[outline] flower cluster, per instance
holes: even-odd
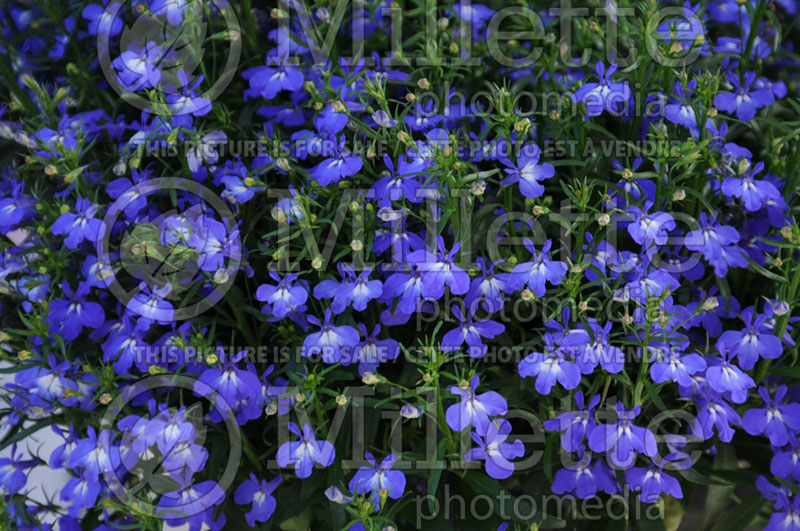
[[[628,519],[681,520],[698,483],[714,488],[702,526],[720,518],[773,531],[800,530],[800,391],[795,308],[800,297],[800,225],[796,220],[800,182],[800,63],[796,0],[718,0],[709,3],[609,0],[574,17],[539,1],[513,9],[495,0],[469,5],[456,2],[407,9],[379,0],[345,10],[323,1],[281,2],[271,7],[185,1],[9,1],[0,6],[0,83],[0,390],[7,404],[0,416],[0,526],[20,529],[211,528],[271,525],[285,529],[406,529],[431,516],[443,528],[448,517],[430,513],[442,492],[512,496],[511,504],[493,501],[487,518],[467,514],[462,529],[585,526],[594,514],[519,514],[518,507],[530,493],[659,506],[656,516],[628,515]],[[35,469],[64,473],[65,484],[37,486],[30,479]],[[34,443],[43,432],[57,443],[46,454]]]

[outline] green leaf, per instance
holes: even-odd
[[[753,521],[767,501],[763,496],[755,495],[747,499],[740,505],[734,509],[727,512],[710,531],[730,531],[736,529],[744,529]]]
[[[433,469],[429,478],[428,479],[428,485],[427,492],[432,496],[427,499],[431,515],[435,509],[434,505],[435,501],[434,498],[435,498],[439,482],[444,469],[444,467]],[[437,455],[437,462],[441,463],[444,461],[445,451],[448,442],[448,438],[442,438],[442,439],[437,446],[436,457]]]

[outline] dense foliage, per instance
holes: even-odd
[[[295,1],[269,4],[160,0],[6,0],[0,3],[0,298],[3,407],[0,414],[1,526],[17,529],[151,529],[188,524],[189,529],[538,529],[739,529],[800,530],[800,374],[794,324],[800,295],[798,188],[800,184],[800,23],[796,0],[720,0],[682,5],[643,1],[482,3]],[[46,468],[68,472],[66,485],[34,485],[28,474]],[[58,440],[50,452],[39,446],[45,432]]]

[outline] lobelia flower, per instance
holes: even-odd
[[[156,87],[161,79],[162,73],[159,66],[165,57],[165,53],[156,42],[149,41],[143,46],[138,46],[134,43],[130,43],[128,49],[112,61],[112,65],[117,72],[119,82],[128,90],[135,92],[141,89],[152,89]]]
[[[384,458],[379,465],[375,458],[370,452],[366,452],[365,457],[372,467],[360,467],[349,483],[349,488],[352,493],[364,495],[372,493],[371,501],[377,507],[380,502],[380,491],[386,489],[388,498],[397,499],[402,497],[406,484],[406,479],[402,471],[396,470],[391,470],[397,460],[397,455],[393,453]]]
[[[672,216],[664,212],[655,212],[652,216],[647,213],[653,205],[651,202],[647,201],[643,208],[632,206],[628,207],[627,212],[631,220],[627,228],[628,232],[635,242],[645,247],[649,247],[654,243],[659,246],[667,244],[667,231],[674,230],[676,226]]]
[[[460,295],[467,293],[470,285],[469,274],[455,264],[454,258],[461,247],[461,242],[457,242],[448,253],[445,247],[444,240],[441,236],[437,236],[437,253],[434,255],[425,251],[416,251],[409,254],[408,262],[415,262],[424,274],[423,282],[427,283],[429,291],[433,292],[437,291],[442,283],[448,287],[453,294]]]
[[[372,373],[376,373],[379,365],[385,361],[396,359],[400,352],[400,347],[396,340],[390,338],[382,340],[377,339],[381,329],[380,323],[376,325],[371,334],[368,334],[366,326],[362,323],[358,323],[357,325],[365,340],[357,345],[353,350],[352,360],[343,354],[341,361],[342,365],[347,365],[357,361],[359,364],[358,371],[361,376],[368,372]]]
[[[396,309],[403,313],[410,314],[415,313],[418,303],[427,300],[439,300],[444,294],[444,279],[438,275],[434,275],[434,279],[438,278],[439,282],[424,282],[425,272],[417,264],[412,263],[410,272],[397,272],[388,277],[384,283],[382,295],[393,299],[399,297]]]
[[[484,310],[490,313],[494,313],[502,309],[504,302],[504,294],[513,292],[515,288],[512,277],[510,273],[495,273],[494,268],[499,262],[486,264],[482,257],[478,257],[476,261],[483,275],[472,280],[470,287],[465,299],[466,306],[472,310],[477,309],[476,305],[482,301],[482,306]]]
[[[742,425],[746,432],[752,435],[765,435],[773,446],[782,447],[788,443],[790,434],[795,434],[800,428],[800,404],[794,402],[786,404],[783,403],[787,393],[787,388],[784,384],[777,389],[773,400],[765,387],[759,387],[758,392],[766,407],[761,409],[753,408],[745,412],[742,418]]]
[[[514,465],[510,460],[524,456],[524,444],[518,439],[513,442],[505,442],[511,431],[511,423],[502,419],[498,422],[490,422],[482,433],[476,429],[471,434],[472,440],[479,446],[470,450],[462,457],[467,461],[474,461],[483,460],[487,475],[495,479],[505,479],[511,476],[514,470]]]
[[[187,151],[187,163],[191,172],[197,172],[204,162],[210,165],[216,164],[219,160],[219,156],[215,149],[219,145],[224,145],[227,141],[227,135],[222,131],[217,130],[208,133],[201,137],[192,148]]]
[[[249,82],[250,88],[245,91],[245,100],[249,96],[259,96],[265,99],[272,99],[282,90],[293,92],[302,88],[304,81],[303,73],[298,66],[288,64],[286,57],[282,58],[275,55],[267,55],[266,60],[266,66],[249,68],[242,73],[242,77]]]
[[[739,242],[740,236],[734,227],[726,225],[719,225],[716,220],[709,220],[706,212],[701,212],[699,218],[699,229],[688,232],[685,238],[685,247],[692,251],[701,252],[706,259],[711,263],[721,257],[723,248],[735,243]]]
[[[686,354],[677,349],[673,344],[653,343],[647,347],[651,352],[650,375],[654,383],[663,383],[669,381],[673,381],[684,387],[692,386],[691,375],[698,373],[706,369],[706,363],[700,354]]]
[[[9,196],[0,199],[0,233],[5,233],[10,231],[17,227],[21,222],[32,214],[34,210],[34,204],[28,197],[24,195],[24,182],[13,181],[11,184],[11,191]]]
[[[223,528],[225,523],[225,512],[221,512],[217,521],[213,520],[214,506],[222,502],[225,498],[225,493],[216,481],[210,480],[194,483],[188,472],[178,478],[179,488],[175,490],[162,495],[156,508],[157,513],[166,523],[170,527],[181,527],[186,523],[189,530],[201,530],[206,526],[212,530],[216,531]]]
[[[191,4],[186,0],[155,0],[150,4],[150,9],[154,15],[161,17],[164,16],[170,25],[178,25],[182,23],[184,14],[184,10]]]
[[[76,518],[79,517],[83,509],[87,509],[95,507],[97,498],[100,492],[101,485],[97,478],[89,476],[85,473],[77,477],[72,477],[60,491],[60,497],[63,502],[69,503],[68,511],[70,515]]]
[[[664,108],[664,116],[668,121],[682,126],[689,130],[692,135],[696,137],[700,134],[697,125],[697,119],[693,107],[686,102],[692,100],[697,84],[697,80],[692,80],[687,83],[686,92],[680,81],[675,84],[674,94],[669,103]]]
[[[232,197],[235,202],[244,203],[253,198],[256,192],[261,192],[266,189],[265,185],[256,179],[248,176],[247,168],[240,160],[228,161],[225,166],[223,176],[221,181],[225,186],[226,190],[223,196]]]
[[[544,296],[546,290],[545,285],[546,281],[552,285],[559,285],[563,280],[567,271],[567,266],[564,262],[550,260],[549,252],[553,242],[548,239],[538,254],[530,239],[526,238],[524,242],[525,247],[532,255],[535,260],[515,265],[510,276],[514,284],[515,289],[530,288],[538,298]]]
[[[307,357],[321,352],[323,361],[330,364],[339,362],[342,357],[342,349],[355,347],[359,342],[360,337],[358,331],[349,325],[335,326],[331,321],[331,309],[326,309],[324,322],[320,322],[316,316],[308,315],[308,321],[320,327],[321,331],[308,334],[303,343],[303,355]]]
[[[624,106],[631,98],[631,92],[627,82],[611,82],[611,76],[617,71],[617,65],[612,65],[606,70],[603,62],[597,62],[596,71],[599,81],[583,84],[572,96],[573,103],[585,102],[586,114],[590,116],[600,116],[604,110],[619,115]]]
[[[100,5],[94,4],[85,5],[81,13],[82,17],[88,21],[88,30],[91,35],[95,35],[113,37],[119,34],[123,28],[123,20],[118,16],[111,17],[109,13],[118,13],[121,6],[118,2],[112,2],[110,6],[106,8]]]
[[[83,477],[87,477],[96,482],[101,475],[107,473],[114,473],[120,463],[120,455],[117,447],[113,446],[113,436],[109,430],[101,430],[98,435],[93,427],[89,427],[87,431],[87,438],[80,439],[70,453],[66,464],[71,468],[83,468]]]
[[[479,382],[479,378],[476,373],[469,382],[462,380],[458,386],[450,386],[449,393],[462,397],[459,402],[448,407],[445,415],[448,426],[454,431],[460,432],[470,426],[474,426],[478,432],[483,433],[491,421],[490,417],[504,415],[508,410],[506,400],[498,393],[494,391],[484,392],[477,396],[476,392]]]
[[[593,498],[599,490],[611,495],[619,492],[618,484],[609,466],[598,458],[591,465],[591,457],[585,453],[585,449],[582,444],[577,450],[579,462],[575,466],[559,469],[555,474],[551,489],[555,494],[575,493],[578,498],[582,499]]]
[[[314,287],[314,297],[319,299],[334,298],[330,308],[335,314],[339,314],[352,304],[353,308],[358,311],[365,310],[369,301],[381,297],[383,284],[380,280],[370,280],[369,278],[372,272],[372,268],[365,268],[357,275],[351,266],[342,262],[338,262],[337,267],[342,278],[342,282],[331,280],[323,280]]]
[[[501,182],[502,186],[509,186],[518,182],[520,191],[525,197],[532,198],[537,198],[544,194],[545,189],[541,181],[552,178],[555,172],[554,168],[550,163],[539,164],[541,153],[540,148],[534,144],[528,144],[520,153],[515,164],[503,157],[500,161],[508,168],[504,171],[510,175]]]
[[[381,127],[389,129],[395,127],[398,121],[391,119],[389,115],[386,111],[379,109],[372,114],[371,117],[376,124]]]
[[[601,396],[596,394],[591,400],[585,410],[584,407],[584,396],[582,391],[577,391],[574,396],[578,411],[575,412],[569,411],[562,413],[554,419],[548,420],[543,423],[544,428],[549,431],[561,431],[561,446],[565,451],[572,452],[578,451],[581,447],[585,438],[592,432],[596,425],[594,418],[594,410],[600,402]]]
[[[733,88],[733,92],[720,92],[715,96],[714,105],[720,110],[731,113],[735,113],[739,120],[746,121],[754,117],[758,109],[771,104],[775,101],[771,90],[765,88],[750,90],[756,78],[755,72],[746,72],[742,82],[733,72],[726,73],[726,79]]]
[[[789,441],[787,445],[780,450],[773,448],[775,454],[770,462],[769,469],[773,476],[796,482],[800,479],[800,443],[794,435],[789,434]]]
[[[334,486],[330,486],[329,488],[324,491],[327,498],[332,502],[342,505],[348,505],[353,499],[347,496],[338,488]]]
[[[694,427],[694,433],[706,440],[713,436],[715,426],[717,433],[721,441],[729,443],[732,439],[735,431],[729,424],[741,425],[742,420],[738,413],[730,407],[724,399],[717,394],[706,390],[700,390],[695,398],[698,409]]]
[[[679,482],[673,477],[664,472],[664,467],[670,465],[674,467],[677,466],[671,462],[678,458],[675,454],[670,454],[661,459],[651,462],[650,466],[646,468],[640,467],[633,467],[625,470],[625,478],[627,483],[634,489],[639,491],[638,495],[639,499],[645,503],[655,503],[658,499],[661,493],[667,494],[679,499],[683,499],[683,493]]]
[[[274,512],[277,502],[272,494],[282,481],[282,474],[268,482],[263,479],[259,482],[252,472],[248,479],[243,482],[235,491],[234,498],[235,503],[242,505],[252,504],[251,510],[245,513],[245,519],[250,527],[255,527],[256,522],[266,522]]]
[[[97,214],[98,206],[92,204],[90,200],[81,198],[77,200],[76,208],[77,214],[68,211],[61,214],[53,224],[51,228],[51,232],[56,235],[68,235],[64,240],[65,246],[70,249],[75,249],[84,240],[94,243],[103,235],[103,221],[93,218]]]
[[[756,481],[756,486],[765,498],[774,502],[774,509],[767,525],[763,531],[800,531],[800,496],[794,494],[786,487],[780,484],[778,488],[768,482],[764,476],[759,476]]]
[[[405,418],[410,419],[415,419],[420,417],[423,412],[422,407],[416,407],[409,404],[404,404],[400,410],[400,415]]]
[[[312,427],[306,423],[301,434],[300,428],[294,422],[289,422],[289,430],[300,438],[300,441],[287,442],[281,445],[277,451],[276,460],[281,467],[288,467],[293,464],[298,478],[306,478],[311,475],[314,462],[326,468],[333,463],[335,456],[335,449],[329,441],[317,441]]]
[[[168,283],[162,286],[152,287],[144,282],[140,282],[138,291],[127,301],[126,310],[139,316],[136,327],[146,332],[154,322],[161,324],[169,324],[173,319],[175,314],[174,305],[165,299],[171,294],[172,286]]]
[[[101,347],[103,351],[103,360],[108,363],[113,361],[113,369],[118,374],[126,374],[134,363],[142,361],[137,358],[137,354],[142,351],[148,344],[144,341],[145,333],[136,327],[128,314],[123,314],[120,320],[112,323],[106,339]]]
[[[779,338],[772,334],[772,328],[768,326],[767,322],[770,317],[766,314],[758,314],[752,306],[742,311],[740,316],[747,326],[741,330],[730,330],[723,332],[717,343],[723,345],[730,351],[732,358],[734,354],[743,370],[749,370],[754,367],[759,358],[776,359],[780,357],[783,351],[782,343]]]
[[[49,332],[59,334],[66,340],[70,341],[76,339],[83,328],[96,328],[103,324],[105,317],[104,309],[99,303],[86,301],[86,297],[89,293],[90,289],[89,285],[83,281],[79,283],[77,290],[73,293],[66,279],[62,284],[65,299],[56,299],[51,302],[48,309]]]
[[[623,351],[618,347],[613,346],[609,344],[609,336],[614,324],[610,321],[601,328],[595,319],[589,318],[587,322],[593,338],[586,343],[581,353],[577,356],[576,361],[582,374],[590,374],[594,371],[598,364],[606,371],[613,374],[618,373],[623,369],[625,358]]]
[[[518,373],[523,377],[536,376],[535,388],[540,394],[548,395],[554,385],[558,382],[563,387],[568,390],[574,389],[579,385],[581,378],[580,370],[574,361],[569,360],[566,356],[573,345],[557,345],[552,334],[546,333],[544,337],[545,345],[545,353],[535,352],[525,357],[518,365]]]
[[[706,370],[706,379],[711,389],[719,393],[724,393],[728,399],[735,403],[740,404],[747,400],[749,389],[755,387],[755,384],[751,377],[745,373],[737,366],[732,364],[732,360],[734,356],[725,346],[722,342],[718,341],[716,347],[720,354],[720,358],[712,356],[707,358],[708,362],[708,367]]]
[[[343,134],[334,145],[333,156],[324,160],[311,169],[310,173],[312,178],[322,186],[337,183],[343,179],[359,172],[364,163],[359,156],[351,152],[345,151],[345,140]]]
[[[621,467],[629,466],[635,462],[637,452],[651,458],[655,457],[657,453],[657,445],[655,437],[652,432],[648,429],[634,425],[632,421],[642,411],[639,405],[627,412],[620,401],[616,406],[617,420],[615,424],[598,424],[592,431],[588,438],[590,449],[594,452],[605,452],[614,464]]]
[[[383,160],[387,170],[379,180],[370,188],[380,208],[388,208],[392,206],[392,202],[405,199],[413,203],[423,200],[418,195],[420,184],[416,177],[417,168],[408,162],[407,156],[401,154],[398,159],[396,171],[393,161],[388,155],[384,155]]]
[[[468,354],[474,358],[480,358],[484,356],[488,347],[482,341],[482,337],[491,339],[503,333],[505,329],[504,325],[498,322],[491,320],[486,320],[474,322],[473,317],[471,312],[464,316],[459,305],[453,305],[451,309],[452,313],[460,323],[458,327],[446,333],[443,338],[441,347],[444,352],[452,352],[460,349],[466,341]]]
[[[293,283],[299,276],[294,273],[288,273],[282,280],[276,271],[270,271],[269,275],[278,285],[263,284],[258,287],[256,294],[256,299],[263,302],[267,302],[270,306],[271,312],[275,317],[282,318],[284,317],[297,306],[304,304],[308,297],[308,293],[302,285],[293,285]]]
[[[201,396],[208,396],[209,389],[215,392],[214,403],[215,409],[222,413],[226,413],[235,408],[240,404],[250,402],[255,403],[261,398],[262,384],[254,370],[237,368],[237,363],[247,355],[247,350],[242,351],[231,357],[227,356],[224,349],[218,347],[217,354],[219,364],[205,369],[199,377],[194,387],[195,393]]]
[[[729,176],[724,179],[722,183],[721,189],[724,194],[729,197],[735,197],[741,199],[746,210],[752,212],[760,210],[768,201],[772,200],[776,201],[782,199],[781,194],[773,184],[766,180],[756,180],[753,178],[764,169],[764,162],[758,162],[753,167],[749,167],[743,174],[736,176]]]
[[[21,491],[24,487],[28,479],[25,470],[35,466],[39,463],[37,459],[23,459],[23,453],[17,453],[17,445],[13,444],[11,450],[10,457],[4,458],[0,458],[0,486],[6,496],[11,496]]]

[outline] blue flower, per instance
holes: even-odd
[[[599,81],[595,83],[585,83],[573,94],[572,99],[573,103],[585,102],[586,113],[590,116],[599,116],[605,110],[613,114],[619,115],[624,109],[625,104],[631,99],[631,92],[627,82],[611,82],[611,76],[617,71],[617,65],[612,65],[606,70],[603,62],[597,62],[596,70]]]
[[[316,354],[321,353],[323,361],[330,364],[339,362],[342,357],[342,351],[356,346],[359,341],[359,334],[357,330],[348,325],[335,326],[331,321],[331,309],[326,309],[324,322],[320,322],[318,318],[312,315],[308,315],[308,321],[320,327],[321,331],[308,334],[303,343],[303,355],[307,357]]]
[[[397,455],[393,453],[389,455],[379,464],[371,453],[366,452],[365,457],[372,467],[360,467],[349,483],[349,490],[356,494],[372,494],[372,503],[378,507],[380,500],[380,490],[386,490],[388,498],[397,499],[402,497],[406,484],[406,479],[402,471],[396,470],[391,470],[397,460]]]
[[[546,291],[545,282],[558,286],[563,280],[567,271],[567,264],[561,261],[550,261],[549,252],[553,241],[548,239],[538,254],[530,239],[525,239],[524,244],[533,257],[534,261],[521,263],[515,265],[511,274],[516,289],[530,287],[537,297],[543,297]]]
[[[625,471],[625,477],[626,481],[630,486],[639,491],[639,499],[645,503],[655,503],[662,493],[666,494],[678,499],[682,499],[683,495],[680,483],[673,477],[664,472],[664,467],[668,465],[676,466],[669,462],[674,459],[674,456],[668,455],[663,460],[653,461],[648,468],[638,467],[634,467],[630,468]]]
[[[362,323],[358,323],[358,327],[365,339],[357,345],[353,350],[352,360],[343,354],[341,361],[342,365],[348,365],[355,362],[359,363],[358,371],[362,376],[367,372],[375,373],[381,363],[390,360],[397,358],[400,352],[400,348],[397,341],[390,338],[381,340],[377,338],[381,330],[380,324],[376,324],[371,334],[368,334],[366,326]]]
[[[653,205],[648,200],[643,208],[632,206],[628,207],[627,212],[631,219],[627,229],[634,241],[646,248],[651,246],[654,243],[660,246],[666,244],[668,236],[667,231],[674,230],[676,226],[672,216],[664,212],[655,212],[652,216],[648,212]]]
[[[701,252],[706,259],[712,263],[720,257],[723,251],[723,248],[735,243],[739,242],[740,236],[734,227],[726,225],[720,225],[714,220],[709,220],[706,212],[701,212],[699,218],[699,229],[688,232],[685,238],[685,244],[686,248],[692,251]]]
[[[771,104],[775,101],[772,92],[766,88],[750,90],[756,78],[755,72],[746,72],[742,82],[733,72],[726,73],[726,79],[733,89],[733,92],[719,92],[714,99],[714,104],[718,109],[731,113],[735,113],[739,120],[746,121],[754,117],[758,109]]]
[[[463,381],[457,386],[449,386],[450,393],[462,397],[459,402],[448,407],[446,414],[446,420],[448,425],[453,431],[460,432],[470,426],[474,426],[479,432],[483,433],[491,421],[490,417],[496,417],[505,414],[508,410],[506,401],[501,395],[494,391],[489,391],[476,395],[476,390],[480,379],[476,373],[469,382]]]
[[[651,356],[650,375],[654,383],[663,383],[669,381],[674,381],[685,388],[692,385],[691,375],[698,373],[706,369],[706,363],[700,354],[686,354],[682,352],[673,345],[658,343],[651,343],[648,347]]]
[[[445,352],[457,351],[466,341],[468,354],[474,358],[480,358],[484,356],[488,347],[482,341],[482,337],[491,339],[504,332],[505,326],[498,322],[491,320],[473,321],[473,314],[470,312],[463,316],[461,310],[456,304],[452,308],[452,313],[460,323],[460,326],[446,333],[442,340],[442,350]]]
[[[495,273],[494,268],[497,263],[489,263],[488,266],[482,257],[478,257],[476,261],[481,271],[482,275],[472,280],[470,287],[465,299],[465,303],[468,308],[476,309],[476,305],[482,301],[482,306],[484,310],[490,313],[498,312],[504,306],[504,295],[513,292],[515,288],[511,273]]]
[[[263,302],[268,302],[272,315],[279,318],[283,318],[296,307],[305,303],[308,297],[308,291],[301,285],[293,285],[293,283],[299,276],[294,273],[288,273],[282,280],[276,271],[270,271],[269,275],[278,285],[267,284],[263,284],[258,287],[256,294],[256,299]]]
[[[571,345],[561,346],[556,346],[554,339],[550,333],[546,333],[544,337],[545,345],[545,353],[535,352],[525,357],[518,365],[518,373],[523,377],[536,376],[535,388],[540,394],[548,395],[554,385],[558,382],[563,387],[568,390],[574,389],[579,385],[581,378],[580,370],[575,362],[567,358],[567,353],[574,350]]]
[[[222,413],[245,406],[249,403],[257,402],[261,398],[262,384],[254,370],[237,368],[237,363],[247,355],[246,349],[231,357],[227,356],[224,349],[218,349],[219,366],[209,367],[203,371],[195,384],[195,393],[201,396],[208,396],[208,388],[216,392],[214,402],[216,410]]]
[[[730,407],[724,399],[715,393],[705,390],[701,390],[695,398],[698,409],[694,430],[695,434],[706,440],[712,437],[715,427],[721,441],[726,442],[731,442],[734,434],[734,429],[729,424],[741,425],[742,420],[738,413]]]
[[[577,356],[576,361],[582,374],[590,374],[594,371],[598,364],[606,371],[614,374],[618,373],[624,368],[625,356],[622,350],[618,347],[610,345],[609,340],[609,336],[614,324],[610,321],[601,328],[595,319],[589,318],[587,321],[593,339],[587,341],[581,353]]]
[[[773,400],[765,387],[759,387],[758,392],[766,407],[749,409],[742,417],[742,426],[750,435],[765,435],[773,446],[782,447],[789,441],[790,432],[795,435],[800,429],[800,404],[792,402],[787,404],[783,403],[787,393],[787,388],[784,384],[777,389]]]
[[[282,90],[293,92],[302,88],[304,81],[304,77],[299,67],[294,65],[288,65],[286,58],[282,59],[274,55],[268,55],[266,59],[266,66],[249,68],[242,73],[242,77],[249,82],[250,87],[245,93],[245,99],[249,96],[259,96],[265,99],[272,99]]]
[[[787,447],[780,451],[776,451],[771,461],[770,470],[773,475],[787,480],[796,482],[800,481],[800,443],[794,435],[790,434]]]
[[[287,467],[294,465],[296,473],[299,478],[305,478],[311,475],[314,462],[326,468],[333,463],[335,456],[335,449],[329,441],[317,441],[312,427],[306,423],[303,428],[302,434],[297,424],[290,422],[288,427],[290,431],[299,437],[300,441],[288,442],[281,445],[277,451],[276,460],[281,467]]]
[[[66,280],[61,283],[65,298],[53,300],[49,306],[49,331],[60,335],[66,340],[70,341],[77,338],[83,328],[96,328],[103,324],[105,317],[104,309],[99,303],[86,301],[86,297],[89,293],[90,289],[89,285],[83,282],[79,283],[77,290],[73,293],[69,284]]]
[[[255,527],[256,522],[266,522],[272,515],[277,505],[277,500],[271,495],[283,480],[281,474],[268,482],[262,479],[260,484],[255,475],[251,472],[249,479],[245,480],[236,490],[234,496],[235,503],[242,505],[251,504],[251,510],[245,513],[245,519],[250,527]]]
[[[17,453],[17,446],[15,443],[11,449],[10,457],[4,458],[0,458],[0,485],[3,491],[6,496],[14,495],[22,490],[28,479],[25,470],[37,465],[39,460],[33,459],[23,459],[23,453]]]
[[[505,442],[511,431],[511,423],[502,419],[498,422],[490,422],[484,431],[473,431],[471,434],[472,440],[479,446],[468,451],[463,457],[465,461],[484,461],[486,473],[494,479],[505,479],[511,476],[514,470],[514,465],[510,460],[524,456],[524,444],[518,439],[513,442]]]
[[[549,431],[561,431],[561,446],[565,451],[572,452],[578,451],[584,440],[592,431],[596,425],[594,418],[594,410],[601,400],[601,395],[595,395],[584,410],[584,396],[582,391],[575,392],[575,401],[578,408],[576,412],[568,411],[560,414],[554,419],[548,420],[543,423],[544,428]]]
[[[97,498],[100,492],[101,488],[100,482],[95,478],[84,474],[80,476],[71,478],[61,490],[60,495],[62,501],[69,503],[68,511],[70,515],[76,518],[80,516],[83,510],[95,507]]]
[[[650,430],[633,424],[633,419],[638,416],[641,410],[640,406],[635,406],[631,411],[626,411],[622,403],[618,402],[616,406],[617,420],[615,424],[598,424],[589,436],[589,447],[593,452],[606,453],[614,464],[623,468],[629,466],[635,462],[637,452],[651,458],[655,457],[657,453],[657,446],[655,437]]]
[[[574,466],[560,469],[556,472],[551,489],[556,494],[574,493],[578,498],[583,499],[593,498],[599,490],[611,495],[618,492],[619,487],[612,471],[606,463],[599,459],[595,460],[593,465],[590,455],[586,454],[584,447],[580,446],[577,451],[579,462]]]
[[[741,176],[731,176],[727,177],[723,180],[721,189],[724,194],[729,197],[735,197],[741,199],[747,211],[754,212],[760,209],[770,200],[777,200],[781,198],[781,194],[773,184],[766,180],[755,180],[754,176],[761,172],[764,168],[764,162],[758,162]]]
[[[123,20],[118,16],[111,17],[109,13],[118,13],[122,4],[113,1],[110,6],[106,8],[100,5],[94,4],[90,4],[85,6],[81,13],[82,17],[89,22],[88,29],[90,34],[104,36],[113,37],[119,34],[123,28]]]
[[[755,387],[754,381],[737,366],[732,364],[734,354],[728,350],[722,342],[718,340],[716,347],[721,357],[708,357],[708,367],[706,371],[706,379],[710,387],[715,391],[719,393],[726,393],[726,395],[733,403],[742,403],[747,400],[748,392],[749,389]]]
[[[749,370],[754,367],[759,358],[776,359],[780,357],[783,351],[782,344],[779,338],[772,334],[772,329],[767,323],[769,316],[765,314],[759,314],[755,312],[754,308],[750,307],[742,311],[741,316],[746,325],[742,330],[727,330],[719,338],[719,342],[729,350],[731,355],[735,355],[742,369]]]
[[[552,178],[555,172],[554,168],[550,163],[539,164],[541,153],[540,148],[534,144],[528,144],[519,155],[515,164],[504,158],[500,161],[508,168],[504,171],[510,175],[500,183],[504,186],[509,186],[518,182],[520,191],[525,197],[532,198],[537,198],[544,194],[545,189],[541,181]]]
[[[357,155],[353,153],[345,151],[345,140],[343,135],[334,146],[332,157],[327,158],[321,162],[310,171],[310,176],[322,186],[327,186],[333,183],[337,183],[342,179],[353,175],[360,171],[363,165],[362,159]]]
[[[51,228],[51,232],[56,235],[68,235],[64,240],[65,246],[70,249],[74,249],[82,242],[86,240],[93,244],[103,235],[103,221],[94,218],[98,209],[97,205],[93,205],[89,199],[78,199],[76,206],[77,214],[68,211],[61,214],[53,224]]]
[[[24,182],[13,181],[11,184],[11,192],[9,196],[0,199],[0,233],[5,233],[10,231],[17,227],[23,220],[28,218],[34,212],[34,206],[32,201],[28,197],[24,195]]]

